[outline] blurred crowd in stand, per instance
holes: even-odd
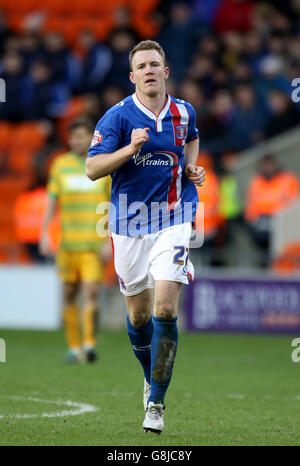
[[[269,245],[268,235],[260,235],[257,231],[258,218],[271,216],[275,211],[273,201],[280,210],[299,194],[299,184],[295,174],[283,177],[270,188],[270,180],[282,170],[271,156],[262,162],[254,179],[249,181],[246,209],[241,203],[232,169],[238,153],[300,124],[300,103],[292,100],[293,80],[300,77],[300,0],[253,1],[247,0],[216,0],[162,1],[157,0],[125,1],[108,0],[104,2],[92,0],[79,0],[65,4],[54,0],[20,0],[15,7],[7,0],[0,0],[0,76],[6,83],[6,103],[0,103],[0,194],[5,191],[2,181],[15,173],[24,174],[24,161],[17,160],[16,147],[11,148],[11,138],[17,138],[22,126],[35,124],[41,142],[30,148],[34,156],[22,157],[29,149],[18,141],[19,158],[27,159],[26,170],[31,170],[32,176],[20,183],[20,192],[40,183],[41,175],[45,177],[52,159],[67,148],[67,129],[70,121],[82,114],[95,122],[112,106],[134,90],[128,78],[129,68],[128,53],[137,41],[150,38],[158,41],[165,50],[170,72],[167,88],[170,94],[188,101],[195,107],[200,136],[199,163],[206,167],[208,175],[206,186],[198,192],[206,207],[206,242],[200,253],[205,265],[228,265],[228,261],[221,259],[220,249],[230,241],[230,234],[236,222],[244,222],[255,242],[266,251]],[[275,197],[263,206],[257,205],[269,188]],[[286,186],[286,201],[277,202],[282,186]],[[268,260],[262,260],[260,265],[269,265]],[[0,249],[0,261],[5,260]],[[262,194],[254,199],[258,191]]]

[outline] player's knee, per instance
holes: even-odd
[[[138,311],[139,312],[134,312],[134,311],[130,313],[130,321],[133,326],[137,328],[142,326],[146,324],[149,320],[149,316],[145,314]]]
[[[175,317],[176,317],[177,311],[176,307],[173,303],[161,302],[157,302],[155,306],[155,316],[162,319],[171,319]]]
[[[64,304],[66,306],[70,306],[75,304],[78,292],[78,286],[74,284],[64,284],[63,292]]]

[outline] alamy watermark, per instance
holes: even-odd
[[[104,238],[110,236],[110,230],[122,236],[138,237],[156,233],[171,226],[193,221],[195,214],[196,205],[192,202],[177,202],[171,205],[167,202],[152,202],[150,206],[142,202],[134,202],[127,204],[127,194],[120,194],[118,200],[117,204],[109,202],[100,202],[97,207],[96,213],[103,216],[97,221],[96,230],[99,237]],[[192,230],[189,247],[191,248],[198,248],[202,246],[204,242],[204,202],[197,203],[197,227]]]
[[[3,78],[0,78],[0,102],[6,102],[6,84]]]
[[[296,348],[292,351],[291,358],[294,363],[296,363],[300,362],[300,338],[296,338],[292,340],[291,346],[294,347]]]
[[[292,82],[292,87],[296,87],[295,88],[292,92],[291,97],[292,101],[296,103],[300,102],[300,78],[294,78]]]
[[[1,362],[5,363],[6,361],[6,344],[4,339],[0,338],[0,362]]]

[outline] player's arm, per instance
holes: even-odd
[[[39,244],[39,249],[41,254],[45,256],[47,256],[51,254],[50,242],[48,234],[48,228],[51,221],[55,215],[56,214],[57,206],[57,198],[52,196],[48,195],[47,201],[47,205],[45,215],[43,221],[42,228],[42,232]]]
[[[111,174],[126,162],[134,155],[138,153],[145,142],[149,140],[148,132],[149,128],[137,129],[133,129],[131,136],[131,143],[128,145],[112,153],[101,154],[100,153],[92,157],[88,157],[86,161],[86,175],[93,181]]]
[[[195,166],[198,158],[199,152],[199,138],[196,138],[189,142],[185,143],[184,150],[184,155],[185,165],[191,164],[191,165]]]
[[[188,179],[195,184],[199,186],[203,185],[205,181],[205,172],[203,168],[196,165],[199,153],[199,137],[190,141],[185,144],[184,152],[185,168],[185,173]]]

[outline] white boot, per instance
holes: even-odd
[[[145,419],[143,423],[143,427],[145,432],[151,431],[157,434],[159,434],[163,431],[164,427],[163,412],[164,407],[163,404],[156,404],[152,402],[149,402],[146,413]]]

